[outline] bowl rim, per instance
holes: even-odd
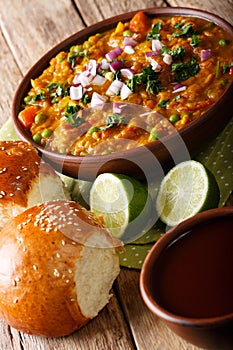
[[[157,146],[158,149],[166,144],[167,141],[172,141],[177,135],[177,133],[165,136],[161,139],[129,150],[102,155],[95,155],[79,156],[68,154],[64,154],[47,150],[33,141],[21,125],[17,118],[25,92],[29,90],[30,86],[30,80],[37,77],[48,65],[52,57],[62,50],[66,50],[75,42],[80,43],[90,36],[97,32],[103,32],[114,27],[119,21],[126,22],[132,18],[134,14],[141,11],[150,17],[161,16],[174,16],[197,17],[217,24],[229,32],[233,37],[233,26],[229,22],[217,15],[207,11],[195,8],[181,7],[152,7],[150,8],[140,9],[120,14],[116,16],[105,19],[84,28],[69,36],[61,41],[46,52],[36,61],[26,73],[17,88],[14,95],[12,106],[12,121],[17,134],[24,141],[29,142],[41,153],[48,159],[49,158],[55,161],[62,161],[77,164],[85,160],[85,165],[97,163],[99,159],[104,162],[130,157],[133,159],[143,152],[145,146],[150,152]],[[193,121],[185,127],[178,131],[179,136],[182,138],[188,134],[190,129],[200,128],[208,120],[209,116],[214,110],[220,101],[226,99],[233,91],[233,81],[226,89],[220,99],[215,103],[199,118]]]
[[[173,227],[169,230],[157,241],[148,254],[145,259],[141,270],[139,283],[140,291],[143,300],[147,307],[157,316],[166,322],[183,325],[200,327],[211,326],[215,327],[218,323],[222,325],[230,321],[233,321],[233,312],[220,316],[197,318],[184,316],[173,313],[167,310],[156,302],[151,295],[147,283],[153,265],[162,252],[171,242],[179,237],[185,232],[198,225],[215,218],[233,217],[233,205],[220,208],[216,208],[204,211],[188,219]]]

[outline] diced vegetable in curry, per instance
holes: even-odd
[[[66,153],[81,156],[110,153],[128,149],[147,144],[184,127],[204,114],[222,95],[233,79],[233,37],[217,25],[199,18],[178,16],[149,18],[142,12],[138,12],[128,23],[119,22],[115,28],[103,33],[97,33],[81,44],[70,47],[69,52],[60,52],[51,60],[48,68],[37,78],[31,81],[32,88],[24,99],[24,104],[18,117],[23,126],[29,131],[34,142],[59,153]],[[134,107],[129,114],[126,109],[134,105],[144,106],[149,112],[138,114]],[[116,146],[116,140],[125,140]]]

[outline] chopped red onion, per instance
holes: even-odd
[[[83,72],[79,74],[79,75],[78,79],[82,86],[84,86],[84,87],[90,84],[90,83],[93,78],[92,74],[87,70]]]
[[[124,47],[129,46],[133,47],[137,45],[138,44],[137,41],[136,41],[130,37],[124,37],[124,43],[123,41]]]
[[[120,96],[122,100],[127,99],[130,94],[132,94],[132,91],[129,89],[127,85],[123,83],[120,91]]]
[[[115,113],[122,114],[122,110],[128,105],[124,104],[123,104],[119,102],[113,102],[113,113]]]
[[[133,79],[132,78],[135,73],[135,71],[133,69],[129,68],[124,68],[120,70],[120,71],[122,75],[123,76],[129,79]]]
[[[124,65],[122,61],[118,60],[111,62],[110,65],[110,70],[114,73],[117,71],[122,69],[123,67],[124,69]]]
[[[201,50],[201,61],[205,61],[209,59],[211,56],[211,49],[203,49],[205,50]]]
[[[77,86],[71,86],[70,89],[70,99],[73,100],[79,100],[83,97],[84,89],[81,85]]]
[[[152,51],[160,51],[162,49],[163,45],[160,40],[159,40],[155,39],[157,40],[152,40]]]
[[[97,74],[92,81],[91,84],[94,85],[102,86],[106,81],[106,78],[98,74]]]
[[[161,68],[160,64],[155,60],[152,58],[151,57],[147,57],[147,59],[150,63],[152,67],[153,70],[160,70]]]
[[[97,72],[97,63],[95,59],[90,59],[89,63],[87,64],[86,69],[87,70],[91,73],[92,76],[95,76]]]
[[[109,62],[105,59],[104,59],[98,63],[97,68],[97,72],[99,73],[103,71],[104,70],[108,70],[109,68]]]
[[[186,90],[186,86],[185,86],[181,84],[176,84],[173,88],[173,93],[184,91]]]
[[[166,64],[171,65],[171,64],[173,60],[171,55],[167,54],[166,53],[163,57],[163,60]]]
[[[114,80],[109,87],[106,92],[106,95],[110,96],[112,95],[116,95],[120,90],[123,84],[120,80]]]
[[[124,48],[124,52],[128,54],[133,54],[135,51],[133,47],[131,46],[125,46]]]
[[[155,50],[155,51],[146,52],[146,54],[145,52],[146,57],[159,56],[160,56],[160,52]]]
[[[122,52],[123,51],[121,47],[118,47],[114,49],[106,54],[105,57],[110,61],[114,59],[119,56]]]
[[[91,100],[91,107],[94,108],[98,109],[102,109],[107,99],[107,97],[101,95],[95,92],[93,92]]]
[[[73,84],[76,85],[80,84],[79,75],[81,74],[76,74],[73,79]]]

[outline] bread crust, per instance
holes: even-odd
[[[28,194],[32,187],[33,182],[41,175],[46,175],[56,177],[57,175],[50,166],[42,161],[34,147],[27,143],[22,141],[0,141],[0,205],[5,206],[11,204],[11,205],[15,204],[27,208]]]
[[[0,316],[6,320],[8,324],[21,331],[32,334],[49,337],[54,337],[68,335],[87,323],[90,319],[82,314],[78,301],[75,286],[75,276],[76,262],[82,258],[82,251],[85,243],[95,232],[104,237],[103,244],[107,244],[115,253],[118,242],[110,236],[96,216],[74,202],[59,200],[38,205],[27,210],[6,224],[0,235]]]

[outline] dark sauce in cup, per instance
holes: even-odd
[[[206,318],[225,315],[233,312],[233,216],[223,218],[217,218],[205,224],[199,225],[185,233],[169,245],[159,258],[151,275],[151,291],[156,302],[165,309],[178,315],[194,318]]]

